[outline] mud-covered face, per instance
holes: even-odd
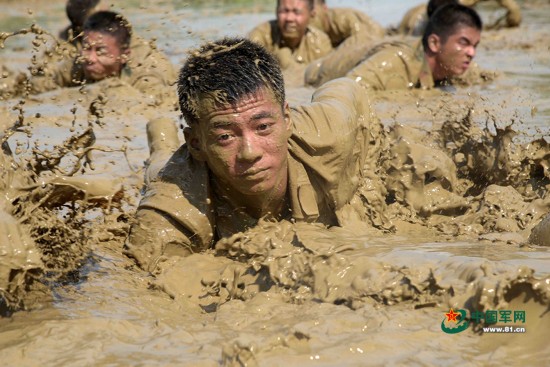
[[[295,44],[299,44],[301,40],[304,36],[311,17],[311,12],[308,6],[308,2],[304,0],[280,0],[277,10],[277,21],[279,29],[284,39],[292,42]]]
[[[434,77],[438,80],[455,76],[461,75],[467,70],[476,54],[476,48],[480,41],[481,33],[478,29],[466,26],[460,27],[443,42],[440,38],[434,35],[437,39],[435,48],[436,60],[435,70],[433,71]]]
[[[119,43],[113,35],[95,31],[88,31],[84,33],[83,46],[81,53],[81,61],[85,76],[89,80],[98,81],[108,77],[119,75],[126,62],[129,51],[119,45]]]
[[[287,159],[288,149],[287,145],[291,132],[291,125],[288,107],[282,108],[270,90],[263,88],[253,95],[243,98],[236,106],[226,105],[220,107],[208,99],[201,101],[199,107],[201,112],[198,123],[193,125],[192,131],[187,139],[191,138],[190,145],[195,157],[204,160],[222,187],[227,187],[229,192],[248,197],[264,198],[286,188],[287,178]]]

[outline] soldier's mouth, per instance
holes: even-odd
[[[251,169],[244,172],[239,175],[242,178],[248,180],[257,180],[262,178],[268,173],[269,169],[267,168],[262,168],[260,169]]]
[[[297,30],[297,29],[296,25],[292,24],[288,25],[285,25],[284,29],[286,33],[287,32],[290,33],[298,31]]]

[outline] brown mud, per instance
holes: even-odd
[[[483,32],[477,63],[498,75],[495,80],[443,93],[436,91],[384,92],[373,98],[374,108],[385,126],[387,147],[375,175],[381,178],[361,187],[359,199],[369,204],[370,223],[351,223],[347,228],[324,228],[318,225],[262,222],[257,228],[221,241],[209,252],[163,261],[155,274],[147,274],[122,255],[122,246],[144,184],[149,156],[147,137],[149,120],[181,123],[173,99],[152,107],[136,90],[113,79],[84,87],[0,100],[1,152],[0,161],[0,355],[5,365],[142,365],[228,366],[329,365],[412,365],[469,364],[544,365],[550,363],[547,341],[550,328],[550,145],[550,55],[548,48],[550,5],[540,1],[524,1],[524,24],[518,29]],[[186,50],[202,40],[229,34],[243,34],[271,13],[246,14],[245,10],[197,10],[156,1],[155,5],[124,8],[142,36],[154,38],[178,66]],[[450,308],[468,312],[525,312],[525,321],[496,324],[525,328],[525,333],[490,334],[471,318],[467,330],[453,334],[441,330]],[[64,24],[61,5],[35,5],[24,1],[10,4],[3,32],[15,32],[36,23],[55,34],[57,24]],[[29,66],[32,55],[39,55],[44,45],[32,32],[7,38],[0,52],[0,64],[5,80]],[[286,70],[289,103],[307,103],[314,89],[303,87],[303,70]],[[199,24],[205,14],[211,21]]]

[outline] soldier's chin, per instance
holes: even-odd
[[[458,69],[457,67],[458,71],[457,75],[461,75],[465,73],[469,69],[470,65],[471,64],[465,64],[461,65]]]
[[[288,40],[289,39],[293,40],[297,39],[301,39],[300,34],[297,30],[292,30],[294,31],[285,31],[282,33],[284,38]]]
[[[87,80],[99,81],[105,78],[106,77],[103,73],[99,73],[91,71],[85,70],[85,72],[84,73]]]

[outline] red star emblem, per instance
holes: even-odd
[[[449,312],[445,314],[447,318],[447,322],[452,321],[456,323],[457,321],[458,323],[457,316],[461,315],[459,313],[455,313],[453,309],[451,308]]]

